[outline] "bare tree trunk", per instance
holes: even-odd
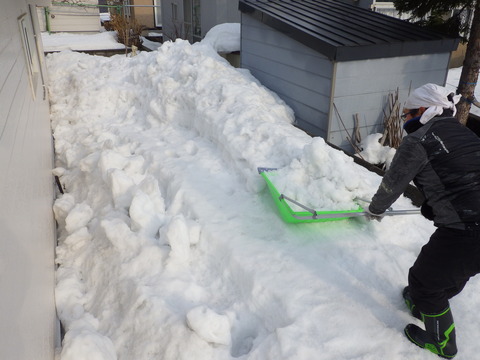
[[[471,28],[465,57],[457,91],[458,94],[462,94],[462,99],[458,104],[456,117],[462,124],[466,124],[471,106],[471,102],[474,98],[474,91],[478,78],[480,66],[480,0],[477,0],[475,6],[473,20]]]

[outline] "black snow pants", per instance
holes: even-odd
[[[414,303],[421,312],[428,314],[435,314],[441,312],[449,306],[448,300],[462,291],[469,279],[480,271],[480,226],[473,226],[465,230],[460,230],[448,228],[438,228],[432,235],[428,243],[424,245],[416,261],[409,271],[408,279],[411,296]]]

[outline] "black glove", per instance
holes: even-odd
[[[366,214],[365,215],[366,219],[370,221],[372,220],[381,221],[385,215],[384,213],[380,214],[376,214],[371,212],[369,208],[370,207],[366,207],[362,210],[364,210]]]
[[[426,201],[424,201],[421,207],[421,214],[427,219],[432,221],[434,220],[434,216],[433,209],[430,205],[428,205]]]

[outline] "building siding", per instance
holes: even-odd
[[[400,102],[405,101],[410,91],[426,83],[436,83],[441,85],[445,84],[450,54],[446,53],[443,54],[435,54],[343,62],[337,64],[332,105],[335,104],[335,108],[330,113],[330,127],[327,140],[341,147],[350,148],[347,134],[351,136],[355,127],[355,114],[358,114],[358,127],[363,140],[367,135],[377,132],[383,132],[383,109],[388,110],[388,94],[394,94],[398,88]]]
[[[201,9],[200,7],[201,15],[201,33],[202,39],[210,29],[215,26],[219,24],[226,23],[240,23],[240,12],[238,9],[238,0],[201,0]]]
[[[240,20],[240,13],[237,0],[199,0],[199,9],[196,10],[200,12],[200,29],[199,34],[193,34],[193,24],[185,21],[185,14],[189,13],[193,15],[193,7],[195,5],[193,0],[161,0],[162,10],[162,26],[165,40],[174,40],[177,38],[182,38],[193,42],[201,40],[211,28],[219,24],[226,23],[238,23]],[[175,19],[171,9],[174,4],[177,10],[177,18]]]
[[[0,263],[0,309],[2,316],[0,335],[0,359],[17,359],[54,360],[54,347],[58,344],[58,322],[56,317],[54,299],[54,269],[55,230],[52,209],[54,193],[51,173],[53,157],[48,101],[44,92],[42,73],[43,62],[38,56],[33,35],[33,26],[39,26],[35,19],[31,19],[30,12],[36,14],[35,8],[30,9],[25,0],[9,0],[3,2],[0,14],[0,102],[0,170],[2,177],[0,184],[0,240],[1,244]],[[24,13],[30,37],[32,53],[38,69],[34,81],[30,81],[18,20]]]
[[[255,77],[264,85],[279,95],[295,112],[297,125],[306,131],[313,134],[323,136],[327,136],[327,120],[330,103],[332,77],[333,73],[333,63],[324,56],[302,44],[275,30],[248,15],[242,15],[241,46],[241,66],[250,70]]]
[[[83,33],[94,32],[99,32],[101,27],[100,15],[99,14],[99,7],[85,7],[72,5],[50,6],[47,7],[49,13],[47,14],[49,23],[47,26],[47,21],[45,13],[45,8],[38,8],[38,16],[41,31],[62,32],[79,32]],[[80,2],[83,4],[96,5],[99,3],[93,0],[85,0]]]
[[[182,38],[187,37],[184,30],[183,9],[183,1],[177,0],[162,0],[161,4],[162,6],[162,29],[164,41],[174,40],[178,38]],[[173,7],[176,7],[176,19],[173,11]]]
[[[411,90],[429,82],[445,85],[450,55],[450,42],[443,51],[435,52],[430,47],[426,54],[420,50],[421,46],[430,46],[430,37],[436,42],[436,35],[430,33],[418,34],[411,40],[409,36],[403,42],[397,39],[397,27],[393,33],[372,35],[371,28],[365,29],[366,37],[378,41],[370,46],[371,58],[365,58],[364,54],[357,59],[339,56],[343,60],[331,55],[331,47],[320,47],[319,43],[309,45],[292,35],[292,24],[280,27],[281,21],[268,16],[269,11],[278,15],[279,7],[286,6],[293,9],[295,4],[290,1],[272,3],[264,1],[257,3],[243,4],[241,39],[241,66],[250,70],[261,83],[275,92],[294,110],[297,126],[313,136],[321,136],[326,140],[348,151],[354,151],[354,145],[358,141],[351,141],[354,133],[362,139],[373,133],[383,132],[384,113],[389,111],[389,96],[395,94],[398,88],[400,105],[406,98]],[[415,54],[405,51],[398,54],[382,57],[377,54],[377,50],[385,51],[384,38],[390,39],[397,46],[415,49]],[[343,50],[355,52],[344,44],[338,44],[336,52],[341,55]],[[329,34],[334,27],[322,27],[318,32]],[[262,10],[251,11],[257,6],[263,6]],[[377,19],[389,23],[383,15]],[[297,20],[303,24],[303,17]],[[331,23],[331,19],[322,19]],[[348,8],[352,12],[356,8]],[[321,8],[327,12],[328,8]]]

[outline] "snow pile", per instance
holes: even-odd
[[[365,182],[353,165],[353,159],[342,152],[334,149],[326,144],[322,138],[316,138],[305,147],[302,155],[299,159],[295,159],[288,166],[278,170],[275,175],[270,178],[279,192],[310,208],[327,211],[355,209],[359,206],[355,199],[371,196],[371,184]],[[294,212],[303,210],[294,204],[290,204]]]
[[[165,301],[183,312],[193,303],[200,303],[210,296],[206,290],[191,281],[187,265],[191,262],[191,248],[200,241],[203,231],[196,220],[204,213],[215,215],[218,211],[205,206],[203,198],[216,197],[217,185],[207,193],[197,193],[195,188],[212,182],[212,176],[225,180],[225,173],[232,173],[251,190],[260,191],[265,186],[255,169],[260,163],[282,165],[311,138],[291,126],[292,113],[278,98],[261,86],[247,73],[235,70],[213,52],[212,47],[201,45],[193,46],[180,40],[175,43],[166,43],[158,52],[142,53],[133,58],[122,57],[104,58],[69,52],[49,55],[47,62],[50,74],[50,96],[57,162],[56,173],[67,192],[57,200],[54,208],[60,231],[57,261],[59,265],[56,296],[59,315],[67,330],[61,359],[75,359],[75,355],[84,347],[89,358],[115,358],[114,349],[125,349],[128,358],[147,359],[153,351],[163,353],[175,339],[194,336],[164,308]],[[205,343],[229,344],[229,318],[205,307],[186,316],[189,326]],[[140,341],[131,337],[132,324],[117,317],[126,311],[148,328],[158,328],[158,318],[150,316],[157,311],[169,333],[166,343],[159,345],[147,338]],[[180,177],[165,164],[171,163],[182,168],[193,161],[196,168]],[[159,302],[149,299],[152,287],[168,296]],[[234,181],[230,179],[223,184],[233,196],[235,192]],[[109,331],[116,343],[102,336]],[[201,324],[203,318],[209,319],[208,324]],[[108,303],[108,311],[101,309]]]
[[[164,123],[173,124],[187,128],[208,139],[223,151],[223,157],[245,180],[250,187],[259,192],[264,186],[256,170],[258,163],[276,167],[285,165],[285,154],[299,153],[309,137],[301,131],[293,128],[291,124],[294,120],[292,112],[281,100],[259,84],[247,73],[236,70],[216,56],[211,47],[202,45],[192,46],[185,40],[174,43],[167,42],[156,53],[142,53],[131,60],[118,57],[115,62],[107,59],[96,59],[86,56],[70,63],[63,69],[58,69],[52,82],[53,86],[68,87],[74,90],[69,101],[78,106],[80,114],[90,119],[94,128],[97,118],[105,118],[158,129]],[[52,106],[55,117],[67,121],[71,110],[62,104]],[[57,66],[56,60],[64,62],[66,57],[51,57],[50,66]],[[99,94],[93,99],[85,97],[83,93],[95,91]],[[113,76],[105,84],[101,80],[109,70]],[[65,96],[52,88],[52,98],[55,103],[57,94]],[[60,154],[65,150],[61,142],[56,147]],[[101,113],[91,114],[91,108],[101,108]],[[72,53],[68,55],[72,60],[79,55]],[[112,139],[104,138],[103,142],[110,143]],[[78,133],[73,136],[84,136]],[[75,152],[70,148],[69,153]]]
[[[231,52],[240,51],[240,40],[241,24],[237,23],[223,23],[215,26],[209,30],[202,41],[203,44],[208,44],[214,48],[218,52]]]
[[[109,58],[66,52],[48,55],[49,87],[56,154],[56,170],[66,194],[59,194],[54,207],[59,233],[56,299],[58,312],[66,331],[59,360],[152,360],[257,360],[433,359],[437,357],[413,346],[403,335],[403,327],[412,320],[400,296],[410,266],[434,227],[419,215],[385,218],[381,223],[355,219],[328,223],[295,225],[282,223],[256,167],[275,167],[286,173],[293,172],[309,187],[308,193],[323,194],[332,206],[368,192],[371,197],[381,178],[355,165],[351,160],[294,127],[292,110],[243,70],[234,69],[207,44],[191,45],[181,40],[162,45],[159,50],[134,57],[116,56]],[[469,312],[479,304],[474,295],[480,287],[475,278],[452,304],[462,357],[475,358],[477,325]],[[394,207],[411,208],[410,200],[401,197]]]

